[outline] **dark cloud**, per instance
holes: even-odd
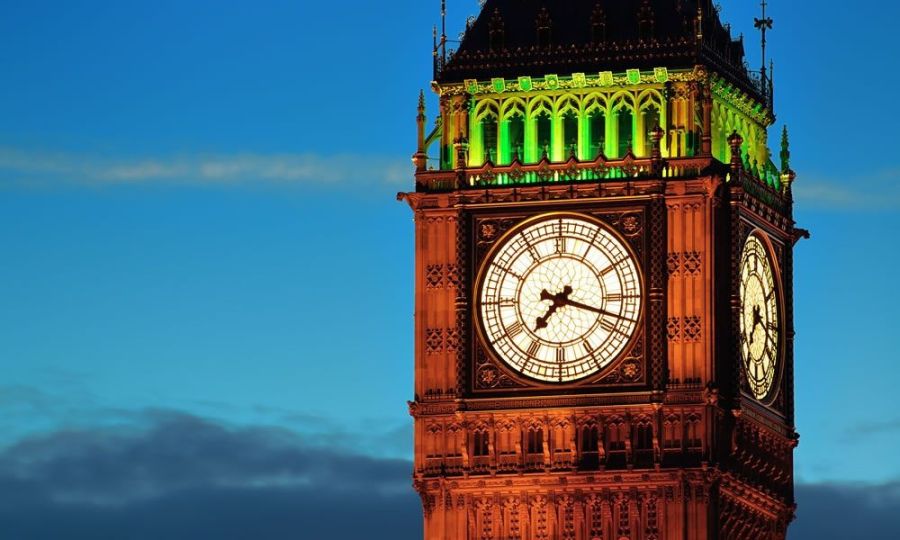
[[[811,540],[887,538],[896,538],[900,529],[900,482],[874,486],[830,484],[810,485],[798,485],[796,493],[798,504],[797,518],[790,531],[790,540]]]
[[[190,415],[160,411],[144,413],[137,422],[89,430],[63,431],[25,440],[0,452],[0,537],[14,539],[120,540],[245,539],[421,539],[421,506],[410,486],[410,463],[404,460],[378,459],[325,448],[318,441],[289,430],[270,428],[237,429]],[[798,517],[791,529],[790,540],[865,538],[892,538],[900,528],[900,483],[877,486],[829,485],[798,485]],[[350,447],[353,441],[346,441],[340,448]]]
[[[410,486],[411,464],[402,460],[377,459],[331,451],[284,429],[233,429],[189,415],[157,412],[146,414],[143,424],[91,430],[60,432],[23,441],[0,453],[0,530],[3,538],[24,539],[178,539],[386,538],[414,538],[421,533],[419,501]]]

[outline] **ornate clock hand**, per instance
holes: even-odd
[[[566,301],[566,305],[584,310],[593,312],[601,315],[628,321],[633,322],[633,320],[618,314],[607,311],[603,309],[592,306],[573,300],[567,299]]]
[[[555,295],[553,295],[545,289],[541,291],[541,301],[553,301],[552,305],[548,308],[548,312],[543,317],[539,317],[536,322],[536,331],[549,327],[549,318],[561,307],[565,306],[568,301],[568,297],[574,290],[569,286],[565,286],[562,292]]]
[[[763,326],[762,321],[761,311],[762,307],[757,305],[753,307],[753,325],[750,331],[750,337],[749,344],[753,345],[755,338],[755,331],[758,326]]]
[[[536,331],[549,327],[548,321],[550,317],[556,311],[557,307],[554,303],[549,309],[547,313],[542,317],[538,317],[536,321],[536,326],[535,331]]]

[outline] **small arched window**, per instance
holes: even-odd
[[[702,438],[700,432],[700,418],[693,416],[688,419],[686,426],[687,432],[686,442],[688,450],[695,451],[702,450]]]
[[[642,423],[637,426],[636,449],[639,450],[652,450],[653,446],[653,431],[651,423]]]
[[[678,417],[671,417],[666,420],[664,427],[665,431],[664,438],[664,446],[668,449],[680,449],[682,444],[681,422],[679,421]]]
[[[489,433],[485,430],[475,430],[473,438],[473,455],[477,457],[489,456]]]
[[[596,453],[598,450],[598,429],[594,424],[589,426],[586,426],[582,429],[581,448],[582,453]]]
[[[527,452],[530,454],[539,454],[543,453],[543,430],[540,428],[530,428],[527,435]]]
[[[506,454],[515,453],[516,449],[515,441],[513,435],[513,428],[509,426],[503,426],[498,433],[498,439],[497,444],[499,453]]]
[[[625,437],[624,435],[625,427],[624,423],[612,423],[608,425],[608,447],[610,451],[625,451]]]

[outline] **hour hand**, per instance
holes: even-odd
[[[752,327],[750,331],[750,337],[749,344],[753,345],[755,338],[755,331],[758,326],[763,326],[764,331],[768,332],[763,323],[761,312],[761,306],[753,306],[753,323]]]
[[[536,321],[536,326],[535,331],[540,330],[548,327],[549,326],[548,322],[550,317],[555,313],[557,309],[557,305],[555,303],[549,307],[547,313],[542,317],[538,317]]]
[[[536,331],[546,328],[549,326],[548,322],[550,317],[556,312],[557,308],[556,302],[548,308],[547,313],[542,317],[538,317],[536,321],[536,325],[535,330]],[[544,299],[543,296],[542,294],[542,299]]]
[[[541,301],[551,301],[552,305],[548,309],[547,313],[543,317],[539,317],[536,322],[536,331],[549,327],[548,320],[560,307],[567,305],[569,301],[568,298],[573,291],[572,286],[565,286],[562,292],[554,295],[545,289],[542,290],[540,297]]]

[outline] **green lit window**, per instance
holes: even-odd
[[[652,148],[651,132],[658,126],[660,126],[660,114],[659,109],[654,106],[645,108],[641,111],[643,119],[643,134],[646,154],[649,155]]]
[[[624,157],[629,149],[633,148],[633,119],[634,115],[630,109],[624,107],[618,111],[618,144],[616,157]]]
[[[509,118],[508,125],[510,156],[510,161],[518,155],[520,162],[525,160],[524,152],[525,142],[525,125],[524,118],[520,115],[516,115]]]
[[[590,130],[590,157],[594,158],[600,154],[605,149],[606,131],[606,118],[603,111],[598,110],[591,113],[589,118]]]
[[[552,126],[551,118],[549,114],[543,111],[537,118],[537,137],[538,159],[542,157],[545,152],[549,155],[551,148]]]
[[[484,154],[485,163],[489,160],[496,163],[498,155],[498,123],[495,117],[489,116],[481,122],[482,131]]]
[[[563,116],[563,133],[564,155],[567,160],[569,155],[573,149],[577,154],[578,146],[578,132],[579,124],[578,117],[574,112],[570,111]]]

